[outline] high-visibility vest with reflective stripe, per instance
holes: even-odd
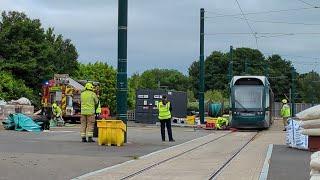
[[[288,104],[284,104],[281,110],[281,116],[286,118],[291,116],[291,112],[290,107]]]
[[[61,116],[62,112],[61,108],[57,106],[56,108],[52,107],[52,111],[54,116],[59,117]]]
[[[96,110],[96,105],[98,104],[98,100],[97,95],[92,91],[86,90],[81,93],[81,115],[94,115]]]
[[[170,106],[170,102],[167,102],[165,105],[161,102],[159,102],[158,105],[159,114],[158,116],[159,120],[170,119],[171,117]]]

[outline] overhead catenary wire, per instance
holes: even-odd
[[[293,32],[289,33],[275,32],[256,32],[257,35],[261,34],[262,35],[292,35],[290,36],[297,35],[320,35],[320,32]],[[212,35],[252,35],[252,33],[250,32],[217,32],[213,33],[206,33],[205,35],[209,36]]]
[[[306,0],[298,0],[298,1],[310,6],[316,8],[318,8],[318,6],[316,6],[310,3],[305,1]]]
[[[241,13],[245,20],[245,21],[249,28],[251,32],[251,33],[255,39],[256,47],[258,50],[258,39],[256,33],[253,29],[253,28],[250,24],[241,7],[238,1],[239,0],[235,0],[239,9],[240,9]]]
[[[308,10],[315,9],[319,9],[320,7],[316,7],[318,6],[314,7],[310,7],[298,8],[290,9],[274,10],[264,11],[256,12],[252,12],[244,13],[244,15],[254,15],[263,14],[280,13],[294,11]],[[239,16],[243,15],[241,13],[239,14],[240,13],[234,14],[226,14],[228,15],[223,14],[217,15],[218,14],[213,12],[207,11],[205,12],[215,14],[218,16],[214,16],[211,18],[227,17],[235,16]]]
[[[219,32],[213,33],[209,32],[204,35],[209,36],[224,35],[247,36],[245,35],[252,36],[252,34],[257,41],[260,38],[280,38],[283,36],[290,36],[309,35],[310,37],[320,35],[320,31],[310,32],[302,32],[298,30],[295,32],[281,32],[259,32],[254,30],[252,23],[259,23],[282,24],[296,25],[307,26],[319,26],[320,24],[309,22],[295,22],[283,20],[267,20],[269,19],[264,20],[265,18],[261,19],[251,18],[255,16],[247,17],[250,15],[268,14],[277,13],[281,13],[294,12],[308,10],[318,10],[320,6],[315,6],[311,4],[309,6],[311,7],[306,7],[290,9],[270,10],[266,11],[254,12],[243,12],[242,8],[238,0],[235,0],[241,13],[235,14],[223,14],[214,12],[206,11],[208,16],[205,17],[206,20],[211,20],[209,19],[218,20],[219,18],[228,17],[243,20],[245,20],[247,25],[250,29],[250,32]],[[289,55],[279,54],[280,56],[285,57],[289,57],[289,61],[294,64],[298,64],[302,66],[315,66],[318,62],[302,62],[292,61],[296,58],[290,59],[293,57],[304,58],[316,60],[320,60],[320,58],[316,57],[310,57]],[[260,51],[264,54],[268,54],[262,51]],[[274,53],[271,54],[274,55]]]
[[[315,26],[320,26],[320,24],[315,23],[311,23],[297,22],[292,22],[280,21],[276,21],[260,20],[255,20],[247,18],[248,21],[256,23],[264,23],[277,24],[281,24],[296,25]],[[230,17],[228,18],[240,19],[244,20],[244,18],[240,17]],[[204,18],[206,19],[217,19],[214,17],[207,16],[207,17]]]

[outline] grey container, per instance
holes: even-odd
[[[156,101],[160,102],[163,94],[167,95],[168,99],[171,103],[173,108],[172,112],[172,116],[174,117],[181,118],[185,118],[187,115],[187,93],[185,92],[172,91],[158,90],[143,89],[139,89],[136,93],[136,112],[135,116],[136,122],[143,123],[151,124],[155,124],[158,120],[158,111],[156,108]]]

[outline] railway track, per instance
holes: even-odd
[[[157,166],[162,165],[168,162],[169,161],[176,159],[188,153],[192,153],[192,151],[194,151],[208,144],[213,143],[216,141],[232,134],[232,132],[229,132],[209,141],[201,144],[197,146],[182,152],[176,155],[171,157],[155,163],[151,165],[140,170],[125,176],[126,177],[122,177],[121,180],[125,180],[133,178],[137,176],[142,175],[146,172],[157,167]],[[234,158],[238,156],[245,147],[253,141],[258,134],[258,132],[254,132],[256,133],[243,145],[238,149],[237,149],[235,153],[230,156],[221,166],[212,173],[209,177],[210,180],[215,179],[231,162]]]
[[[225,161],[221,167],[216,170],[215,170],[213,174],[211,174],[209,180],[213,180],[221,173],[222,173],[225,168],[230,164],[232,160],[240,154],[242,150],[250,144],[250,142],[251,142],[257,137],[258,133],[257,131],[256,134],[253,135],[252,138],[248,139],[250,140],[248,141],[240,148],[230,157],[228,159],[226,162]]]

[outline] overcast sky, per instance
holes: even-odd
[[[128,69],[129,75],[135,72],[140,72],[152,68],[164,68],[177,69],[186,74],[190,64],[199,57],[199,14],[202,7],[206,9],[206,26],[205,30],[206,34],[223,33],[250,33],[251,31],[246,22],[241,15],[222,17],[217,16],[242,13],[235,0],[129,0],[128,55]],[[209,55],[213,50],[228,51],[230,45],[236,47],[244,47],[259,48],[267,57],[271,53],[276,53],[294,62],[299,72],[305,72],[314,69],[319,72],[320,68],[316,65],[319,60],[320,42],[320,34],[298,34],[302,33],[320,33],[320,8],[312,8],[311,5],[320,6],[320,0],[302,0],[312,5],[296,0],[238,0],[241,8],[246,13],[276,10],[308,8],[303,10],[294,10],[275,13],[251,14],[246,15],[253,32],[257,32],[258,44],[252,34],[241,35],[223,34],[206,36],[205,49],[205,54]],[[0,0],[0,10],[9,10],[24,11],[29,17],[40,19],[44,27],[54,27],[56,32],[73,41],[79,53],[79,62],[92,62],[99,60],[106,62],[116,67],[117,61],[117,0]],[[259,33],[296,33],[295,35],[264,38]],[[284,22],[290,24],[277,23],[273,22]]]

